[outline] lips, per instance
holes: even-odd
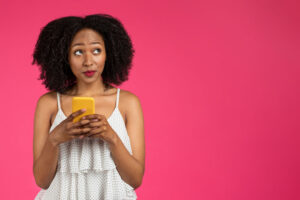
[[[94,75],[95,71],[87,71],[83,73],[88,77],[90,77]]]

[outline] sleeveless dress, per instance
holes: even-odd
[[[35,200],[134,200],[138,198],[133,188],[122,180],[117,170],[114,162],[111,156],[108,144],[104,141],[98,138],[87,138],[82,139],[76,138],[66,142],[59,144],[59,153],[57,170],[54,178],[47,190],[41,189],[35,198]],[[113,130],[117,133],[127,150],[132,156],[132,151],[129,138],[123,118],[118,108],[120,90],[118,87],[117,92],[116,107],[111,115],[107,120]],[[51,127],[49,133],[59,124],[65,119],[67,118],[61,109],[60,102],[60,94],[57,92],[58,111]]]

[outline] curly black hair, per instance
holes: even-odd
[[[120,21],[108,14],[96,14],[83,17],[73,16],[69,16],[56,19],[50,22],[44,27],[42,28],[34,49],[32,65],[36,63],[40,66],[40,76],[38,80],[43,80],[43,83],[48,90],[64,93],[74,86],[76,83],[76,78],[71,70],[68,58],[68,54],[71,43],[76,33],[85,28],[91,29],[99,33],[103,38],[105,44],[106,56],[105,66],[102,75],[103,82],[106,88],[112,84],[119,85],[128,79],[129,72],[132,65],[132,59],[135,52],[132,45],[131,39]]]

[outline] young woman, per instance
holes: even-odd
[[[141,185],[144,173],[145,159],[144,124],[141,104],[137,96],[127,90],[121,90],[116,86],[127,80],[134,52],[130,38],[123,26],[117,19],[105,14],[97,14],[84,17],[77,17],[73,16],[60,18],[50,22],[42,29],[35,47],[32,64],[37,63],[40,67],[40,79],[49,91],[40,97],[37,103],[34,120],[33,157],[33,171],[36,183],[41,189],[35,199],[49,199],[54,200],[58,199],[91,200],[95,199],[122,200],[137,199],[134,189]],[[86,116],[74,123],[72,119],[85,112],[82,110],[72,113],[72,99],[76,96],[93,97],[95,101],[95,114]]]

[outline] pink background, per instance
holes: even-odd
[[[1,199],[33,199],[39,190],[32,173],[33,157],[32,143],[33,137],[33,121],[34,111],[37,100],[43,93],[47,92],[41,82],[37,80],[39,73],[37,66],[31,66],[33,49],[41,27],[55,18],[71,15],[84,15],[98,13],[108,13],[120,19],[132,38],[136,52],[130,78],[119,88],[131,91],[139,97],[142,103],[145,120],[146,158],[146,170],[142,186],[136,190],[139,199],[147,200],[160,199],[251,200],[291,200],[300,199],[300,166],[299,89],[300,5],[298,0],[290,1],[286,0],[238,1],[204,0],[166,1],[160,0],[142,1],[90,0],[86,1],[32,0],[28,1],[0,0],[1,52],[1,67],[0,80],[2,113],[1,117],[0,172],[0,189]]]

